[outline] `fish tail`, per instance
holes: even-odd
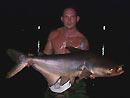
[[[8,49],[7,52],[8,56],[10,56],[12,60],[16,62],[16,66],[13,68],[12,69],[12,70],[8,72],[6,78],[10,78],[17,74],[19,72],[25,67],[26,67],[28,63],[27,62],[26,56],[22,53],[12,49]]]
[[[24,57],[26,56],[24,54],[13,49],[8,49],[7,51],[7,55],[14,61],[17,62],[21,59],[19,58],[23,56]]]

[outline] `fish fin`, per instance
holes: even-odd
[[[70,78],[66,76],[62,76],[61,79],[60,84],[61,86],[65,84],[69,79]]]
[[[83,50],[69,46],[65,48],[71,52],[72,53],[74,53],[77,52],[75,53],[80,52],[84,52],[86,50]]]
[[[60,76],[53,74],[47,74],[46,76],[44,75],[45,76],[49,86],[51,86],[55,84],[58,80],[60,77]]]
[[[19,62],[19,61],[21,57],[24,58],[26,56],[24,54],[13,49],[8,49],[7,52],[8,56],[10,56],[13,61],[18,62]]]
[[[60,76],[50,73],[46,73],[40,72],[46,79],[48,83],[49,86],[51,86],[55,84],[58,80],[60,77]]]
[[[80,80],[84,78],[85,78],[89,77],[92,73],[90,71],[89,72],[87,68],[84,68],[81,73],[79,77]]]
[[[10,78],[17,74],[19,72],[25,67],[26,67],[28,63],[24,61],[26,60],[23,60],[27,57],[22,53],[12,49],[8,49],[7,52],[8,56],[10,56],[12,60],[16,62],[16,66],[9,72],[7,74],[6,78]]]
[[[36,64],[35,63],[32,67],[36,68],[36,70],[42,74],[46,79],[48,83],[49,86],[51,86],[55,84],[58,80],[60,77],[60,75],[57,75],[49,72]]]
[[[23,63],[18,65],[17,65],[9,72],[7,74],[6,78],[10,78],[14,76],[19,72],[25,67],[26,67],[28,63]]]

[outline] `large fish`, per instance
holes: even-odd
[[[17,62],[17,63],[16,67],[11,70],[7,75],[7,78],[11,78],[12,77],[19,72],[25,67],[29,65],[30,65],[44,76],[48,82],[49,87],[50,86],[53,85],[57,82],[59,78],[61,79],[60,84],[61,85],[63,85],[66,81],[70,80],[73,84],[75,77],[79,77],[81,79],[90,77],[90,75],[93,75],[95,77],[106,77],[117,76],[123,73],[124,72],[122,66],[123,66],[122,64],[120,65],[116,64],[109,60],[101,56],[98,56],[90,52],[86,51],[85,51],[71,47],[67,47],[67,48],[71,53],[66,54],[50,55],[35,56],[29,57],[20,52],[17,51],[12,49],[8,49],[7,53],[13,60]]]

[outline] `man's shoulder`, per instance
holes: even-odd
[[[86,38],[84,34],[80,32],[78,32],[78,37],[85,38]]]
[[[58,36],[61,31],[62,27],[58,28],[54,30],[51,31],[49,37],[51,39],[53,39]]]

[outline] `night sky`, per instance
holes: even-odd
[[[100,98],[103,96],[114,98],[129,98],[129,93],[128,89],[129,83],[128,84],[129,70],[130,70],[128,66],[130,65],[129,60],[130,56],[130,40],[129,35],[130,29],[130,11],[129,0],[34,0],[0,0],[0,27],[1,37],[0,41],[1,49],[0,53],[1,53],[0,77],[2,94],[3,95],[8,98],[7,95],[11,97],[17,97],[17,95],[25,98],[33,96],[35,98],[43,98],[44,93],[47,86],[46,80],[36,71],[32,68],[26,68],[20,73],[11,79],[9,80],[5,79],[6,74],[12,67],[15,63],[11,61],[11,60],[6,54],[6,50],[10,48],[15,49],[21,51],[25,53],[37,53],[37,41],[40,40],[40,52],[44,49],[47,39],[49,32],[52,30],[62,26],[60,19],[61,14],[63,9],[67,7],[72,7],[76,8],[80,17],[80,21],[77,26],[80,31],[87,37],[90,45],[90,50],[97,53],[101,54],[101,48],[104,43],[105,47],[105,56],[109,57],[126,65],[124,74],[120,76],[112,78],[100,78],[93,80],[89,79],[85,81],[89,83],[87,88],[89,97],[93,98],[93,96],[99,96],[94,98]],[[106,26],[106,30],[102,30],[104,25]],[[38,29],[38,27],[39,26],[42,28]]]

